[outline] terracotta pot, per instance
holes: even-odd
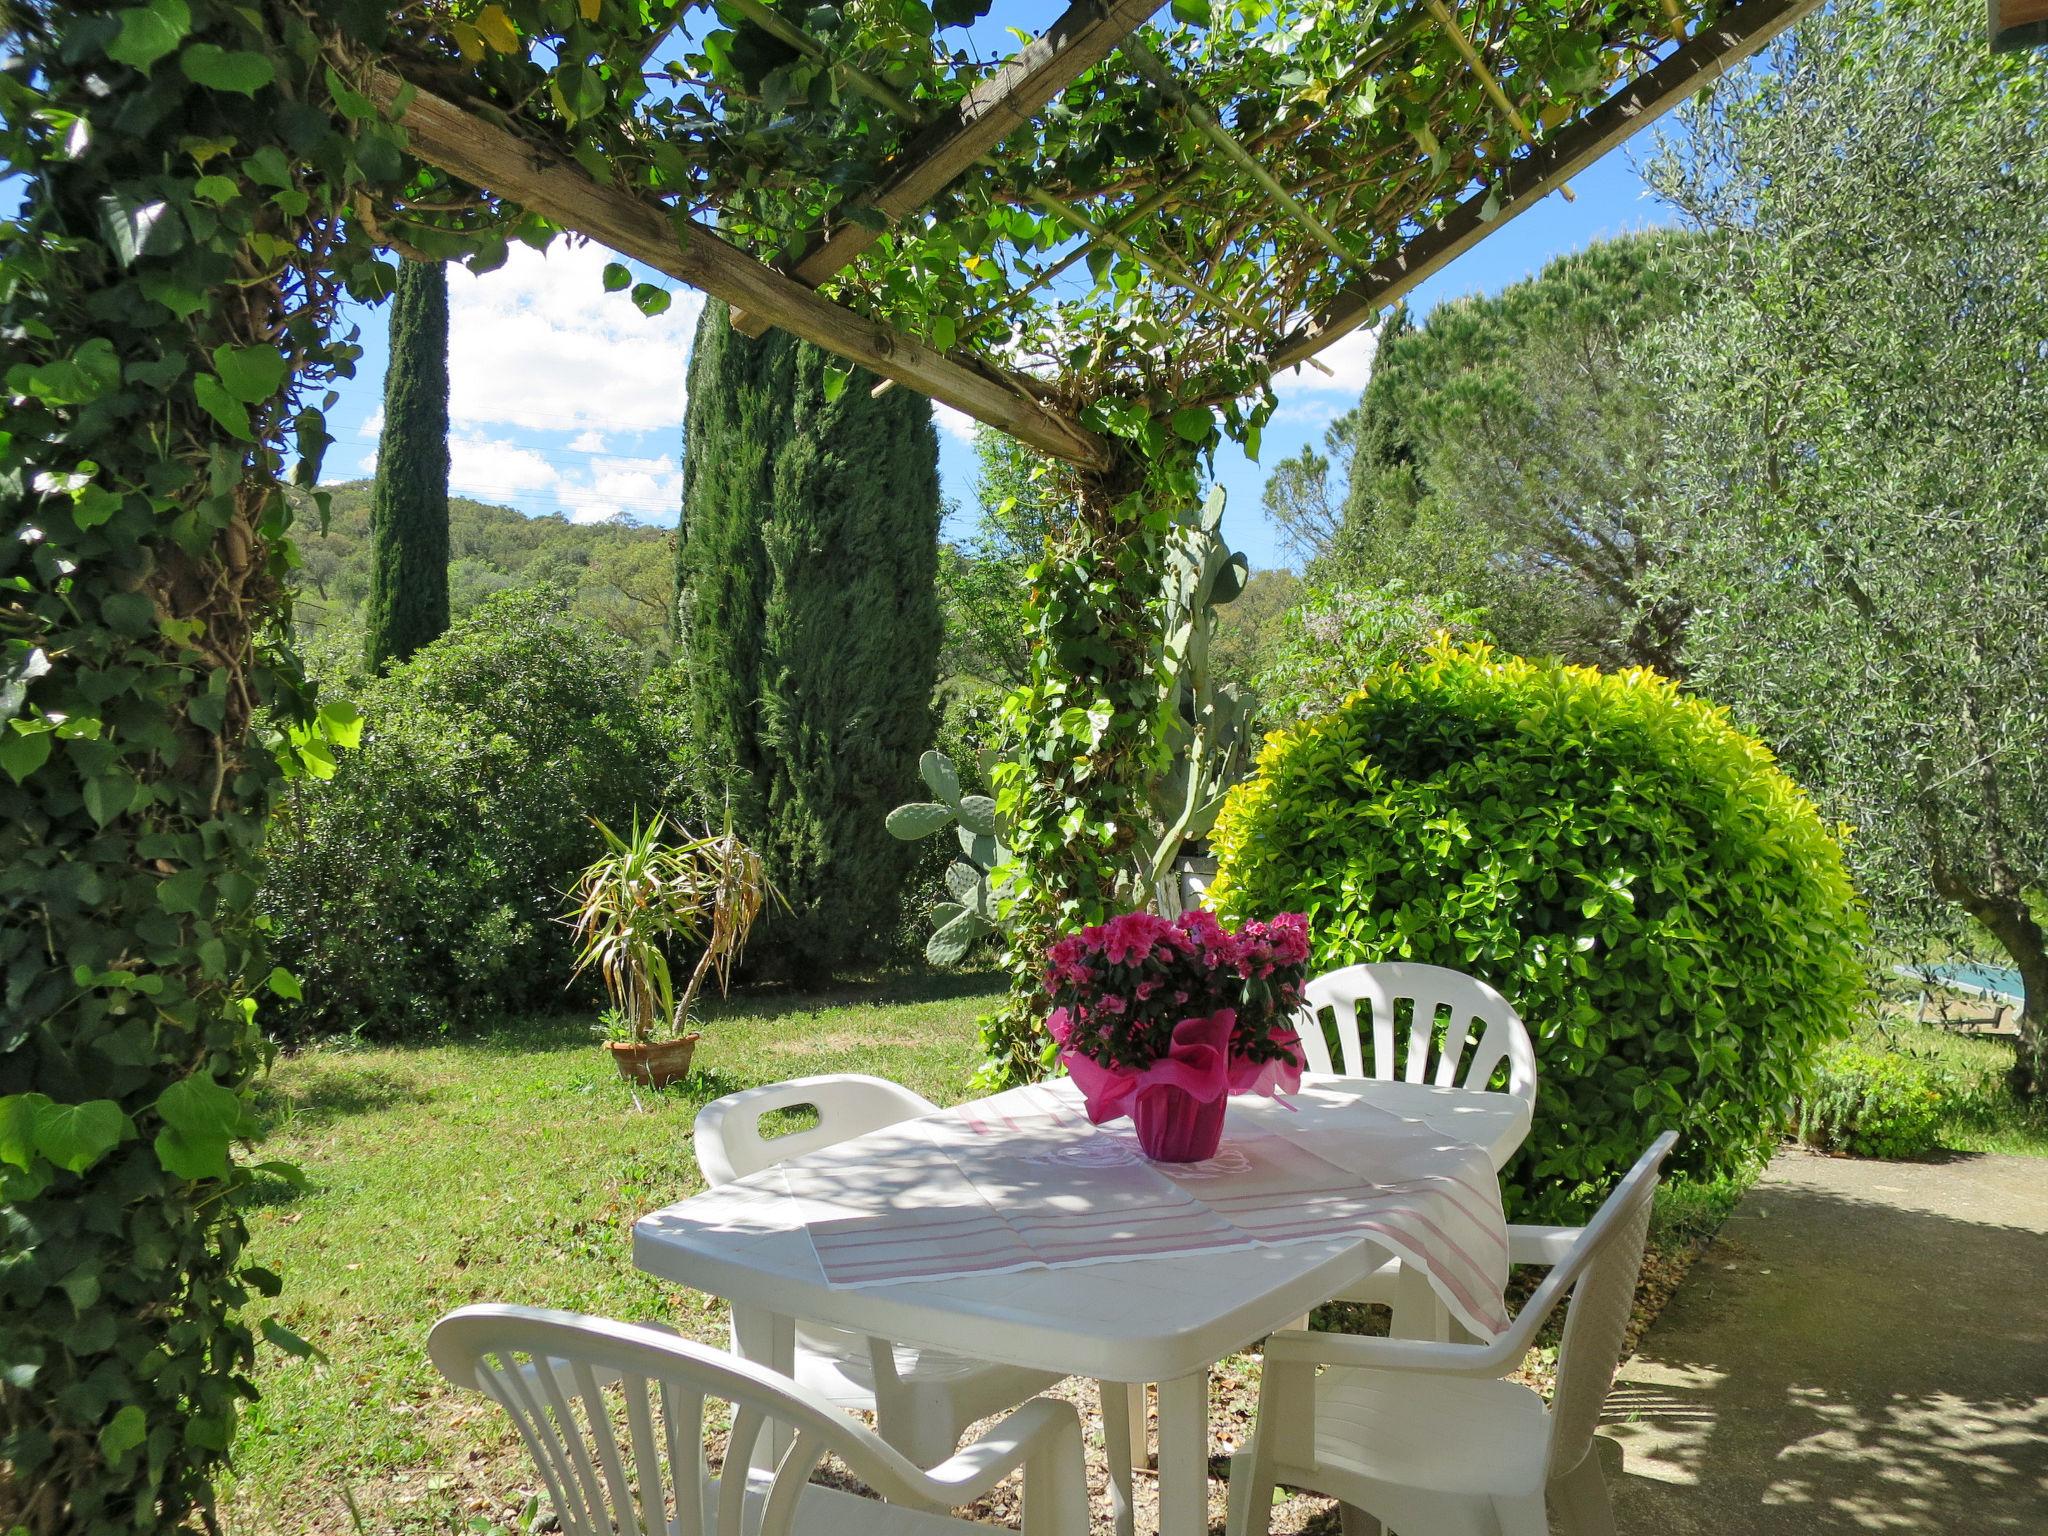
[[[664,1088],[687,1077],[695,1047],[701,1037],[696,1032],[673,1039],[643,1042],[607,1042],[618,1071],[623,1078],[655,1088]]]
[[[1199,1162],[1214,1156],[1219,1146],[1227,1105],[1227,1094],[1205,1103],[1194,1099],[1186,1090],[1170,1084],[1155,1084],[1138,1092],[1131,1116],[1142,1152],[1150,1159],[1163,1162]]]

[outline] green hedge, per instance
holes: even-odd
[[[1952,1097],[1946,1075],[1939,1068],[1912,1056],[1847,1043],[1824,1054],[1799,1104],[1796,1122],[1799,1140],[1818,1149],[1871,1158],[1913,1158],[1926,1154],[1937,1146],[1941,1122],[1951,1107]]]
[[[1221,865],[1212,900],[1227,919],[1300,909],[1310,916],[1316,972],[1359,961],[1414,960],[1461,969],[1490,981],[1514,1002],[1534,1036],[1541,1083],[1534,1131],[1508,1172],[1511,1201],[1521,1216],[1567,1216],[1584,1210],[1663,1128],[1682,1131],[1678,1167],[1705,1175],[1733,1170],[1775,1140],[1818,1048],[1846,1032],[1865,989],[1858,949],[1867,929],[1834,836],[1762,746],[1732,727],[1725,714],[1648,671],[1608,674],[1439,645],[1416,665],[1384,671],[1330,715],[1272,734],[1254,777],[1233,791],[1213,838]]]

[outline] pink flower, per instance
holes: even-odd
[[[1100,1012],[1109,1015],[1123,1015],[1127,1009],[1127,1002],[1122,996],[1112,993],[1099,998],[1097,1006]]]
[[[1055,1008],[1047,1018],[1047,1029],[1056,1042],[1063,1047],[1067,1046],[1073,1031],[1073,1024],[1067,1008]]]

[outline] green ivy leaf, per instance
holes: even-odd
[[[301,982],[293,973],[281,966],[275,967],[266,980],[267,987],[275,995],[293,1001],[303,1001]]]
[[[643,282],[635,285],[632,290],[632,301],[644,316],[653,317],[665,312],[671,306],[672,296],[668,290],[656,284]]]
[[[232,1141],[249,1130],[244,1106],[240,1096],[208,1076],[195,1074],[171,1085],[158,1099],[155,1108],[165,1124],[154,1143],[158,1159],[165,1169],[178,1177],[192,1179],[226,1178],[230,1171],[228,1153]]]
[[[222,428],[241,441],[254,441],[254,433],[246,408],[223,383],[220,379],[210,374],[199,374],[194,381],[194,395],[199,404]]]
[[[52,1163],[72,1173],[84,1173],[134,1131],[133,1124],[114,1101],[101,1099],[74,1105],[46,1102],[37,1109],[34,1128],[35,1148]]]
[[[51,740],[47,731],[24,735],[10,732],[0,732],[0,766],[15,784],[21,784],[49,758],[51,750]]]
[[[248,347],[221,346],[214,349],[212,359],[223,386],[239,401],[253,405],[269,400],[282,388],[286,371],[284,358],[273,346],[259,345]]]
[[[209,43],[194,43],[181,55],[180,66],[187,78],[207,88],[250,96],[273,82],[276,71],[270,60],[262,54],[242,50],[229,51]]]
[[[45,1094],[32,1092],[0,1097],[0,1162],[27,1171],[35,1160],[35,1124],[41,1108],[52,1103]]]
[[[606,291],[611,292],[624,291],[632,282],[631,270],[623,263],[614,261],[607,264],[603,270],[603,285]]]
[[[1185,407],[1174,411],[1171,420],[1171,426],[1176,435],[1184,441],[1196,444],[1204,443],[1210,436],[1214,427],[1214,420],[1210,410],[1204,407]]]
[[[274,1318],[265,1317],[259,1325],[264,1338],[292,1357],[324,1359],[322,1352],[295,1331],[277,1322]]]
[[[130,1403],[120,1408],[99,1433],[98,1442],[102,1454],[109,1463],[117,1466],[147,1440],[148,1426],[145,1412],[138,1404]]]
[[[364,723],[362,713],[353,702],[343,699],[334,699],[323,704],[317,717],[321,728],[327,739],[333,746],[346,750],[356,750],[360,745]]]
[[[119,32],[107,46],[108,57],[148,74],[155,62],[176,49],[190,30],[190,12],[185,0],[150,0],[149,4],[119,13]]]

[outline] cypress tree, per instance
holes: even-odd
[[[448,320],[446,275],[443,263],[402,262],[389,323],[389,358],[371,518],[372,578],[367,613],[366,662],[373,671],[405,659],[448,628]]]
[[[759,953],[768,970],[809,981],[875,955],[888,935],[916,849],[886,833],[885,814],[915,788],[917,757],[933,740],[931,700],[943,631],[936,582],[940,517],[936,439],[929,401],[904,388],[873,397],[874,377],[857,371],[833,400],[826,399],[828,356],[777,332],[753,341],[731,330],[724,305],[707,304],[692,359],[678,562],[678,626],[700,738],[717,763],[733,769],[735,820],[762,852],[792,911],[764,925]]]

